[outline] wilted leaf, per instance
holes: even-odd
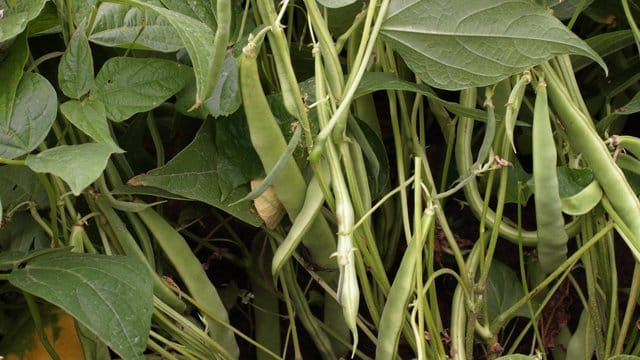
[[[124,121],[136,113],[151,110],[179,91],[185,85],[189,78],[190,68],[171,61],[154,58],[142,58],[114,57],[107,60],[97,75],[95,87],[91,92],[91,97],[100,101],[105,105],[107,117],[114,121]]]
[[[549,14],[541,7],[528,0],[491,0],[479,1],[457,0],[446,1],[426,0],[391,1],[381,32],[383,37],[402,57],[410,68],[426,83],[439,88],[452,90],[489,85],[561,54],[573,54],[593,58],[606,70],[606,65],[598,55],[556,18]]]
[[[113,152],[113,146],[109,145],[93,143],[86,143],[78,145],[64,145],[46,150],[36,155],[29,155],[26,159],[26,165],[34,171],[42,173],[50,173],[61,178],[67,183],[74,194],[78,195],[101,175],[107,164],[107,161]]]
[[[28,263],[24,268],[13,271],[8,278],[11,284],[62,308],[94,333],[124,359],[143,359],[142,353],[145,349],[150,330],[152,310],[152,282],[147,268],[136,259],[128,257],[70,253],[55,253],[50,255],[37,257]]]

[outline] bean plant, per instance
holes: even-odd
[[[629,0],[244,0],[0,0],[0,358],[105,359],[551,359],[640,359],[637,309],[640,291],[640,142],[634,120],[640,110],[639,5]]]

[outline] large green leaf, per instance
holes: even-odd
[[[171,23],[153,11],[130,7],[125,5],[102,3],[98,11],[94,25],[89,36],[89,40],[95,43],[106,46],[140,49],[150,49],[165,52],[173,52],[183,47],[182,42]]]
[[[70,253],[55,253],[50,255],[37,257],[31,261],[23,268],[13,271],[8,278],[11,284],[62,308],[94,333],[124,359],[142,359],[149,334],[151,322],[153,293],[150,275],[146,267],[136,259],[128,257]]]
[[[214,123],[210,121],[205,121],[192,143],[168,162],[165,166],[152,170],[145,174],[137,176],[129,180],[129,185],[139,185],[155,187],[190,199],[201,201],[218,208],[250,224],[257,226],[262,222],[253,211],[249,203],[243,202],[232,206],[228,205],[244,197],[249,191],[245,188],[235,188],[223,202],[219,184],[220,175],[217,169],[217,152],[214,146],[215,135]]]
[[[94,86],[94,70],[93,59],[89,43],[84,30],[85,25],[77,29],[71,38],[67,47],[60,61],[58,75],[58,80],[60,88],[64,94],[71,98],[77,99],[87,93]]]
[[[34,171],[41,173],[51,173],[61,178],[67,183],[74,194],[78,195],[89,185],[97,179],[105,168],[110,155],[114,152],[114,147],[110,145],[91,143],[76,145],[64,145],[49,149],[36,155],[29,155],[26,159],[26,165]]]
[[[524,296],[524,292],[522,288],[522,284],[512,269],[497,260],[493,260],[489,273],[486,289],[488,317],[492,320],[512,306]],[[521,307],[512,315],[515,316],[529,318],[530,314],[527,307]]]
[[[0,93],[0,129],[7,127],[12,111],[18,86],[23,76],[23,69],[28,58],[28,49],[27,45],[26,34],[24,34],[16,39],[12,47],[8,50],[8,54],[0,64],[0,83],[3,89]]]
[[[136,113],[151,110],[179,91],[185,85],[189,78],[190,68],[175,62],[154,58],[140,58],[114,57],[107,60],[97,75],[95,87],[91,92],[91,97],[100,101],[105,105],[107,117],[114,121],[124,121]]]
[[[0,117],[0,157],[11,159],[25,154],[36,148],[44,139],[48,133],[56,117],[57,101],[57,95],[50,83],[41,75],[33,73],[25,73],[18,86],[10,117]]]
[[[3,16],[0,20],[0,43],[12,38],[24,31],[29,21],[37,17],[40,12],[43,8],[46,0],[33,0],[9,1],[9,6],[6,0],[0,0],[0,9],[3,9]]]
[[[184,14],[198,20],[207,25],[213,30],[217,29],[217,24],[215,12],[215,2],[210,0],[161,0],[162,4],[168,9]]]
[[[153,11],[162,16],[174,27],[182,41],[190,57],[196,77],[197,88],[195,105],[202,105],[205,90],[208,81],[209,63],[213,56],[213,51],[212,47],[214,36],[213,32],[210,27],[199,21],[189,16],[137,0],[108,0],[111,2],[123,3]]]
[[[113,146],[114,150],[121,151],[116,144],[111,135],[106,115],[105,107],[103,103],[97,100],[89,99],[82,100],[84,101],[72,100],[68,101],[60,105],[60,111],[71,123],[98,143],[108,144]]]
[[[574,54],[593,58],[605,69],[605,63],[588,45],[568,30],[566,26],[539,6],[528,0],[490,0],[480,1],[458,0],[443,1],[429,0],[397,0],[391,2],[381,33],[384,39],[397,50],[411,69],[425,82],[435,87],[452,90],[492,84],[509,76],[541,63],[559,54]]]

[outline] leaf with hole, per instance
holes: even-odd
[[[149,334],[151,322],[153,293],[150,275],[146,267],[136,259],[129,257],[71,253],[56,253],[38,257],[27,263],[26,267],[13,271],[9,276],[10,283],[20,289],[30,293],[60,307],[89,329],[124,359],[142,359]]]
[[[25,161],[27,166],[36,172],[43,173],[50,173],[59,177],[68,184],[72,192],[76,195],[80,194],[85,188],[98,179],[102,172],[106,167],[107,161],[114,150],[112,145],[99,144],[95,143],[87,143],[78,145],[64,145],[46,150],[36,155],[29,155]]]
[[[457,0],[446,1],[426,0],[410,0],[406,1],[392,1],[381,30],[381,35],[401,56],[409,67],[426,83],[442,89],[452,90],[489,85],[561,54],[574,54],[592,58],[606,69],[604,62],[587,44],[570,31],[567,27],[541,7],[528,0],[493,0],[479,1]]]
[[[183,88],[189,78],[190,68],[175,62],[156,58],[142,58],[112,57],[103,65],[96,78],[95,86],[91,92],[91,98],[101,101],[105,106],[107,118],[117,122],[125,120],[137,113],[153,109]]]

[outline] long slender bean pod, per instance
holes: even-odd
[[[261,86],[256,58],[257,54],[257,45],[251,41],[243,50],[243,54],[240,62],[240,85],[244,108],[252,144],[261,159],[265,171],[270,172],[276,165],[281,155],[286,149],[286,143],[283,135],[273,115]],[[290,218],[293,222],[303,208],[307,185],[301,172],[294,160],[290,159],[284,167],[273,185],[277,195],[285,208]],[[324,218],[318,217],[313,223],[309,232],[313,237],[308,236],[303,238],[303,242],[312,254],[314,262],[323,267],[329,268],[336,264],[329,258],[335,248],[333,241],[334,236]]]
[[[506,105],[505,120],[506,134],[513,148],[514,152],[516,152],[513,134],[515,127],[515,125],[519,111],[524,95],[525,87],[530,83],[531,79],[530,73],[527,70],[520,78],[513,88]]]
[[[392,359],[397,352],[397,347],[400,335],[400,331],[405,318],[404,316],[410,297],[414,290],[416,267],[416,249],[423,248],[426,236],[421,236],[427,232],[422,232],[422,234],[415,234],[414,237],[408,245],[407,250],[403,256],[397,273],[392,285],[381,317],[378,335],[378,345],[376,349],[376,359]],[[434,212],[432,208],[427,208],[422,216],[422,223],[425,229],[434,225]]]
[[[549,273],[566,260],[568,236],[564,230],[564,219],[562,214],[558,180],[556,172],[557,155],[549,115],[546,87],[544,80],[540,79],[538,83],[534,111],[532,140],[533,154],[533,175],[536,192],[534,198],[535,202],[536,222],[538,238],[537,248],[541,267],[545,273]]]
[[[229,320],[228,314],[215,288],[209,279],[200,262],[180,233],[175,229],[160,215],[153,209],[149,208],[138,213],[139,217],[145,224],[175,269],[191,295],[200,305],[204,309],[228,324]],[[232,331],[227,327],[212,319],[207,317],[210,336],[221,344],[224,349],[234,358],[239,357],[239,349]]]
[[[558,113],[565,128],[571,146],[582,155],[593,171],[595,179],[599,182],[605,193],[612,201],[612,205],[631,232],[631,237],[624,239],[636,259],[640,261],[640,202],[633,191],[626,178],[610,154],[604,142],[597,133],[591,121],[585,113],[580,110],[572,100],[563,84],[560,80],[551,66],[547,63],[542,65],[547,80],[551,100]]]

